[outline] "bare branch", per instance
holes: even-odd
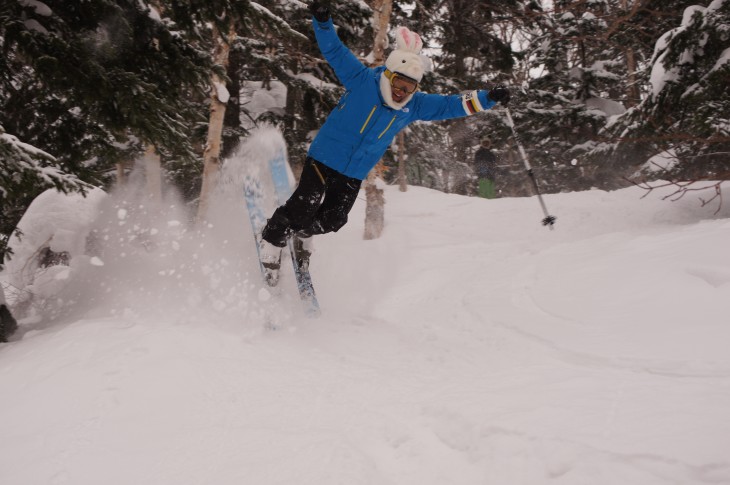
[[[700,197],[701,207],[705,207],[712,202],[717,199],[719,200],[717,208],[713,215],[718,214],[722,208],[723,199],[722,194],[722,184],[726,181],[708,181],[699,179],[682,181],[677,180],[651,184],[645,180],[640,182],[633,181],[627,178],[623,178],[632,184],[645,190],[646,192],[641,198],[647,197],[653,190],[668,187],[676,187],[675,191],[663,197],[662,200],[670,199],[673,202],[677,201],[684,197],[687,193],[705,191],[709,189],[714,189],[714,196],[706,200]],[[709,185],[695,186],[703,182],[709,182]]]

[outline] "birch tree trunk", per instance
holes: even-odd
[[[385,201],[383,189],[378,187],[378,177],[374,169],[369,175],[366,181],[365,187],[367,203],[366,208],[364,238],[366,240],[378,239],[382,234],[384,226],[384,211]]]
[[[117,187],[121,187],[125,185],[126,181],[126,175],[125,166],[124,162],[118,162],[116,165],[116,181]]]
[[[160,157],[153,145],[147,145],[147,147],[143,159],[145,170],[145,176],[147,193],[151,201],[159,204],[162,199],[162,173]]]
[[[366,200],[366,211],[364,236],[366,240],[376,239],[381,236],[384,225],[384,210],[385,200],[383,190],[377,186],[378,173],[377,166],[368,176],[365,182]],[[385,49],[388,42],[387,38],[389,21],[392,11],[392,0],[373,0],[372,5],[374,16],[373,22],[375,33],[373,52],[373,66],[383,65],[385,61]]]
[[[390,19],[392,12],[392,0],[373,0],[372,7],[374,14],[373,22],[375,33],[373,51],[373,66],[379,66],[385,64],[385,50],[388,45],[388,28]]]
[[[229,97],[224,81],[214,71],[211,76],[211,89],[209,126],[203,158],[203,176],[197,216],[197,221],[201,222],[206,218],[211,195],[217,184],[219,175],[223,125],[226,107]],[[232,23],[224,41],[217,28],[213,28],[216,44],[214,51],[214,63],[227,69],[231,44],[236,36],[235,28]]]
[[[625,51],[628,75],[627,98],[627,107],[632,107],[638,105],[640,101],[640,94],[637,75],[637,65],[634,49],[628,46]]]
[[[637,76],[637,66],[635,52],[631,46],[624,48],[628,75],[628,82],[626,96],[627,94],[627,107],[632,107],[638,105],[640,101],[640,94]],[[628,10],[629,4],[629,0],[621,0],[621,6],[624,11]],[[639,7],[635,3],[633,7]]]

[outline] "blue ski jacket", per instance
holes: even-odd
[[[396,134],[410,123],[420,120],[441,120],[468,116],[493,107],[496,103],[488,98],[487,91],[481,90],[459,95],[444,95],[416,92],[408,103],[400,110],[393,109],[385,103],[380,88],[380,78],[386,66],[369,68],[362,64],[337,36],[332,20],[320,22],[312,18],[317,41],[323,55],[335,72],[346,91],[328,117],[310,146],[308,156],[347,176],[363,180],[382,157]]]

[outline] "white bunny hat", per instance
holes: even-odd
[[[398,27],[396,30],[396,49],[392,51],[385,62],[386,68],[392,72],[396,72],[408,76],[420,82],[425,71],[423,62],[420,53],[423,46],[423,43],[419,35],[411,31],[406,27]]]
[[[396,49],[391,52],[385,63],[386,69],[392,73],[400,73],[413,79],[420,82],[425,72],[425,64],[420,54],[423,44],[419,35],[411,31],[405,27],[398,27],[396,30]],[[391,88],[389,76],[384,72],[380,80],[380,88],[385,102],[391,107],[398,110],[402,109],[412,98],[412,94],[399,103],[394,102],[391,95]]]

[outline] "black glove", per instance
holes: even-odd
[[[494,88],[490,90],[488,94],[488,98],[503,105],[507,105],[510,99],[510,92],[508,88],[502,85],[499,85]]]
[[[322,22],[327,22],[330,18],[330,12],[327,4],[321,3],[317,0],[313,0],[310,4],[310,11],[317,21]]]

